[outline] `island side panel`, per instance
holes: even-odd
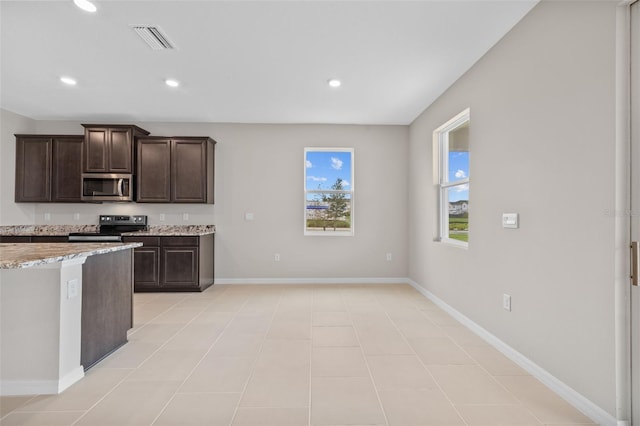
[[[208,234],[200,237],[199,246],[199,253],[200,257],[199,262],[199,275],[200,289],[202,291],[210,286],[214,283],[214,234]]]
[[[84,376],[80,361],[80,327],[79,320],[81,313],[82,257],[62,262],[21,269],[4,269],[0,271],[0,395],[55,394],[61,392]],[[77,295],[68,295],[68,281],[75,281]]]
[[[133,285],[133,250],[130,249],[89,257],[83,267],[82,327],[81,363],[86,370],[127,342],[127,331],[132,327]]]

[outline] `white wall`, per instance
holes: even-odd
[[[135,123],[155,135],[178,136],[210,136],[216,140],[215,205],[137,204],[133,203],[16,205],[13,201],[13,175],[4,177],[1,200],[16,210],[26,209],[36,213],[13,216],[0,220],[0,224],[30,223],[95,224],[99,213],[148,214],[152,224],[160,224],[159,213],[166,213],[166,224],[215,224],[218,230],[215,239],[216,279],[257,278],[383,278],[406,277],[408,268],[407,239],[407,184],[408,126],[288,125],[186,123]],[[355,151],[355,237],[303,237],[303,198],[304,146],[319,147],[353,147]],[[83,129],[79,122],[36,121],[34,131],[41,134],[82,134]],[[3,120],[2,158],[13,167],[15,142],[11,128],[16,120]],[[254,212],[255,220],[247,223],[243,218],[246,212]],[[44,222],[44,213],[51,213],[52,222]],[[384,255],[389,252],[393,253],[393,261],[387,262]],[[274,253],[281,253],[281,262],[274,262]],[[189,213],[189,222],[182,221],[182,213]],[[80,221],[73,220],[74,213],[80,213]]]
[[[615,2],[542,2],[451,88],[410,125],[409,277],[614,416],[615,412],[614,335],[614,217],[605,213],[614,207],[614,168]],[[469,250],[459,249],[435,242],[437,194],[432,184],[432,131],[468,106],[471,110],[470,139],[470,224]],[[502,212],[520,212],[521,229],[501,229]],[[512,313],[502,309],[502,293],[512,295]]]

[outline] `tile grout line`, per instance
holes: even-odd
[[[139,368],[150,358],[160,350],[169,340],[167,340],[147,357],[136,367],[131,369],[131,371],[126,375],[107,392],[100,398],[90,407],[77,419],[70,425],[73,426],[77,424],[83,418],[93,409],[108,396],[114,392],[116,388],[122,384],[130,376]],[[157,318],[173,308],[183,300],[180,300],[169,307],[162,312],[151,319],[144,324],[145,327],[151,321]],[[158,296],[153,298],[155,299],[160,297]],[[178,332],[183,329],[181,328]],[[186,325],[182,328],[186,327]],[[176,335],[174,334],[172,337]],[[105,360],[109,358],[107,357]],[[135,315],[135,308],[134,313]]]
[[[229,423],[229,426],[232,426],[236,418],[242,400],[244,396],[249,383],[253,377],[259,359],[262,353],[265,343],[267,339],[268,333],[273,324],[273,321],[276,314],[277,310],[280,305],[282,298],[282,290],[279,290],[280,294],[277,304],[272,313],[269,325],[264,335],[258,351],[252,364],[250,373],[247,379],[241,392],[237,403],[232,416]],[[249,297],[243,306],[247,304],[250,298]]]
[[[228,318],[226,323],[220,330],[214,339],[207,338],[212,344],[199,346],[198,352],[204,349],[204,354],[198,361],[197,355],[193,358],[197,361],[193,367],[185,376],[181,383],[178,381],[174,381],[179,384],[174,392],[170,391],[165,393],[166,397],[170,397],[163,406],[162,399],[155,405],[160,410],[158,415],[151,421],[153,411],[149,417],[149,425],[156,424],[175,399],[178,393],[185,394],[230,394],[239,395],[238,399],[233,410],[233,414],[230,418],[229,425],[231,425],[235,422],[242,419],[237,416],[241,408],[253,408],[251,407],[241,407],[240,405],[245,394],[252,379],[256,377],[257,367],[259,361],[261,357],[265,352],[266,344],[269,339],[269,332],[277,323],[275,320],[283,308],[286,312],[287,307],[294,307],[294,305],[288,303],[287,292],[289,287],[274,289],[274,292],[254,292],[249,290],[236,293],[234,288],[225,287],[210,298],[199,299],[197,294],[193,295],[189,295],[172,304],[166,304],[167,307],[160,313],[142,324],[129,336],[136,336],[140,330],[144,330],[151,326],[151,322],[156,320],[163,315],[178,307],[191,308],[195,308],[195,315],[172,334],[169,329],[170,336],[162,339],[156,339],[156,342],[161,345],[154,350],[133,368],[121,368],[117,367],[111,368],[107,367],[103,368],[96,367],[97,370],[104,370],[106,375],[110,369],[115,373],[107,375],[115,379],[115,384],[111,385],[111,379],[103,383],[107,386],[102,385],[100,381],[91,383],[98,384],[107,390],[105,391],[96,392],[94,396],[99,398],[85,410],[84,408],[73,410],[55,410],[55,406],[43,406],[44,410],[26,411],[19,411],[21,408],[34,403],[40,404],[39,397],[44,396],[51,396],[55,397],[57,395],[34,395],[26,396],[25,401],[15,401],[20,405],[10,410],[0,418],[0,425],[6,421],[7,417],[17,412],[32,415],[35,413],[46,413],[48,416],[51,413],[79,413],[80,415],[77,419],[73,420],[69,419],[70,423],[64,424],[76,425],[84,419],[89,420],[88,416],[95,417],[96,406],[104,404],[105,399],[118,393],[117,388],[125,382],[142,367],[147,364],[152,357],[157,354],[164,348],[166,349],[176,337],[179,334],[192,324],[198,324],[198,319],[202,318],[206,319],[206,312],[214,306],[217,306],[220,297],[226,295],[230,296],[227,300],[231,303],[222,307],[231,306],[228,312],[212,310],[212,312],[225,312],[219,317],[213,314],[210,320],[214,321],[211,328],[215,327],[218,328],[217,322],[221,319]],[[469,425],[471,420],[467,421],[461,414],[458,408],[471,407],[505,407],[510,406],[523,408],[522,414],[529,414],[531,417],[531,421],[535,421],[539,425],[549,425],[554,422],[544,422],[524,404],[531,400],[525,394],[521,398],[507,388],[498,378],[507,377],[532,377],[528,374],[524,375],[518,374],[511,374],[495,375],[490,372],[488,368],[493,369],[493,359],[489,359],[489,363],[485,363],[486,367],[478,362],[478,359],[483,360],[485,352],[481,351],[477,351],[476,358],[470,354],[475,352],[477,345],[474,345],[475,341],[471,341],[469,345],[463,346],[472,337],[462,333],[465,330],[469,331],[466,327],[458,322],[449,324],[444,318],[442,319],[435,314],[439,312],[443,312],[441,308],[435,306],[433,310],[428,306],[422,304],[422,299],[429,300],[422,295],[418,298],[410,298],[409,295],[404,295],[403,289],[395,289],[391,292],[383,291],[375,291],[359,293],[357,292],[350,292],[351,287],[347,286],[343,288],[339,286],[335,286],[334,291],[338,293],[339,297],[336,301],[342,301],[351,327],[353,328],[360,352],[363,356],[369,377],[374,386],[374,390],[387,425],[389,425],[389,420],[384,406],[382,403],[380,395],[391,388],[385,388],[384,386],[380,389],[376,386],[376,382],[372,373],[372,369],[369,363],[369,359],[376,356],[377,354],[366,355],[362,344],[361,333],[365,339],[367,334],[359,332],[359,330],[367,331],[367,327],[371,325],[376,325],[375,321],[368,320],[365,322],[359,322],[364,328],[357,329],[353,319],[358,318],[359,308],[364,312],[368,312],[384,314],[380,316],[380,320],[387,319],[391,324],[389,331],[395,330],[401,337],[410,350],[412,356],[417,358],[419,363],[426,371],[433,381],[436,387],[441,393],[453,408],[461,420],[465,425]],[[255,356],[251,364],[247,363],[249,367],[249,373],[244,380],[244,384],[241,391],[227,392],[206,391],[204,392],[180,392],[189,378],[193,377],[196,369],[201,366],[206,356],[210,355],[223,336],[233,335],[231,328],[232,322],[238,318],[247,307],[251,308],[249,314],[256,312],[255,309],[262,310],[266,313],[262,325],[258,325],[259,329],[265,326],[264,322],[269,321],[261,340],[259,333],[254,333],[257,338],[253,343],[252,351],[255,351]],[[497,383],[498,387],[514,398],[512,401],[493,403],[475,403],[467,404],[463,402],[457,405],[453,403],[451,399],[443,389],[441,385],[435,378],[430,368],[440,365],[447,366],[460,366],[469,365],[478,368],[477,372],[481,372],[491,377],[491,383]],[[426,334],[422,333],[429,330],[419,326],[423,318],[427,322],[424,324],[431,324],[435,327],[433,332],[442,331],[447,340],[453,343],[453,347],[459,349],[463,354],[469,358],[469,361],[462,364],[426,364],[413,346],[409,342],[414,339],[419,339]],[[313,425],[312,413],[313,409],[312,404],[313,396],[312,392],[313,388],[313,370],[312,372],[313,360],[314,312],[314,305],[316,297],[323,295],[315,287],[311,291],[310,319],[309,342],[309,363],[308,410],[308,419],[306,423],[300,422],[300,425],[305,424],[309,426]],[[401,312],[410,310],[419,312],[419,316],[414,317],[417,325],[414,332],[412,324],[407,323],[405,328],[405,322],[412,322],[412,317],[407,317]],[[146,299],[140,304],[134,304],[134,307],[147,306],[160,301],[161,295],[157,294],[147,300]],[[593,423],[582,423],[575,419],[571,421],[572,417],[566,417],[568,426],[569,424],[577,426],[595,425]],[[383,340],[381,348],[385,351],[393,347]],[[277,339],[294,340],[301,340],[297,337],[276,337]],[[408,386],[396,386],[392,389],[404,389],[409,390]],[[137,351],[133,354],[139,353],[143,354],[149,347],[142,347],[143,351]],[[266,414],[258,419],[264,422],[268,421]],[[226,412],[225,419],[231,412],[231,404]],[[278,404],[279,405],[271,408],[286,408],[286,405]],[[169,376],[161,374],[160,373],[158,381]],[[78,400],[73,399],[74,407],[78,405]],[[198,345],[198,340],[193,338],[193,344]],[[187,306],[191,300],[196,306]],[[208,336],[205,326],[202,334]],[[192,339],[185,343],[187,346],[191,345]],[[410,390],[417,391],[425,387],[420,387]],[[450,362],[446,357],[440,362]],[[261,300],[261,296],[269,296],[265,300]],[[148,380],[157,380],[155,375]],[[237,380],[237,385],[242,385],[242,381]],[[273,309],[269,320],[269,309]],[[461,333],[455,333],[458,326]],[[504,370],[501,368],[497,368],[498,373]],[[373,290],[370,286],[366,286],[367,290]],[[124,374],[122,378],[118,379],[119,374]],[[189,416],[186,412],[180,411],[180,413]],[[285,415],[287,411],[277,413]],[[130,357],[134,362],[137,357]],[[350,299],[351,305],[345,302]],[[116,373],[117,370],[122,370],[122,373]],[[502,411],[504,415],[510,411]],[[102,380],[99,376],[93,378]],[[375,316],[370,318],[377,321]],[[201,312],[196,310],[202,307]],[[428,315],[433,312],[432,318]],[[277,417],[273,417],[269,420],[274,420]],[[358,304],[364,301],[364,305]],[[179,316],[187,316],[180,313]],[[201,336],[197,332],[196,337]],[[97,418],[99,422],[104,420]],[[499,367],[502,364],[495,364]],[[234,386],[235,389],[241,386]],[[203,306],[199,306],[201,301]],[[154,333],[156,329],[151,329]],[[431,335],[427,333],[427,338]],[[418,336],[416,337],[406,337],[408,336]],[[444,379],[443,383],[448,383]],[[93,397],[88,402],[93,401]],[[406,334],[403,330],[407,329]],[[190,314],[185,311],[184,314]],[[286,353],[282,356],[288,356]],[[39,407],[34,405],[35,409]],[[492,348],[489,344],[487,347]],[[366,298],[370,295],[370,299]],[[91,374],[95,370],[92,369]],[[507,369],[503,371],[511,371]],[[556,394],[551,391],[554,396]],[[260,411],[256,414],[260,415]],[[86,406],[83,403],[82,407]],[[55,405],[62,408],[60,405]],[[548,387],[542,386],[546,389]]]
[[[169,405],[175,398],[181,388],[184,384],[191,376],[197,367],[201,364],[204,359],[209,353],[215,344],[220,338],[224,333],[229,325],[233,320],[237,314],[242,308],[246,304],[246,300],[243,304],[233,316],[226,324],[223,329],[200,359],[195,365],[190,372],[181,383],[173,394],[161,409],[158,414],[150,424],[152,426],[160,417],[164,413],[166,409]],[[197,315],[163,344],[158,350],[171,341],[175,336],[178,333],[184,329],[189,325],[195,321],[199,317],[207,311],[205,309]],[[224,293],[229,289],[225,289],[223,293]],[[218,298],[216,297],[214,300]]]
[[[195,319],[195,316],[192,320],[185,324],[185,325],[164,341],[165,342],[161,345],[147,357],[135,368],[131,368],[129,374],[126,375],[96,402],[84,412],[84,414],[74,421],[70,426],[74,426],[94,408],[109,395],[129,377],[143,365],[154,355],[182,330]],[[164,310],[164,311],[147,321],[141,329],[148,325],[152,321],[174,308],[179,304],[185,300],[183,298]],[[160,293],[151,300],[160,299]],[[142,305],[150,303],[150,301],[148,301]],[[120,368],[124,370],[129,368]]]
[[[0,416],[0,425],[4,419],[5,420],[7,416],[14,412],[18,409],[26,405],[38,396],[39,395],[22,395],[23,396],[28,399],[18,406],[9,411],[5,414],[2,416]],[[4,398],[10,397],[14,397],[14,396],[4,396]],[[21,395],[20,395],[16,395],[15,397],[21,397]],[[0,402],[2,397],[1,398],[0,396]]]
[[[374,391],[379,405],[381,409],[386,426],[389,426],[389,420],[385,409],[383,404],[374,378],[372,372],[361,342],[358,330],[353,321],[351,308],[344,299],[344,293],[340,291],[341,296],[345,305],[356,339],[366,366],[369,377],[373,386]],[[379,304],[377,297],[376,298],[376,302]]]
[[[525,409],[527,413],[531,414],[534,419],[539,422],[540,425],[547,425],[542,420],[525,405],[524,405],[522,400],[519,398],[498,380],[497,380],[495,376],[479,363],[477,359],[470,354],[457,340],[451,336],[444,330],[442,325],[435,323],[423,313],[422,314],[425,318],[441,329],[447,337],[450,340],[472,360],[474,361],[476,366],[486,373],[493,381],[509,395],[513,396],[518,401],[518,405]],[[457,324],[452,324],[455,326],[460,326],[471,332],[469,329],[462,324],[456,321]],[[476,404],[479,405],[515,405],[517,404]],[[462,405],[477,405],[475,404],[459,404]],[[492,348],[488,343],[486,346]],[[532,377],[528,373],[526,376]],[[513,377],[514,375],[504,375]]]
[[[385,307],[384,312],[386,316],[404,341],[411,350],[418,360],[423,367],[432,379],[442,394],[446,399],[465,425],[469,425],[468,423],[459,411],[453,402],[441,386],[427,366],[423,361],[409,342],[407,338],[397,325],[389,315]],[[418,310],[412,302],[412,304],[412,309]],[[430,319],[425,317],[427,320],[431,321]],[[436,324],[433,324],[438,326],[440,329],[440,326]]]

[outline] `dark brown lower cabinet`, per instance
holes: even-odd
[[[143,246],[135,249],[134,256],[134,288],[136,292],[165,291],[202,291],[213,284],[213,234],[201,236],[124,237],[124,242],[142,242]]]
[[[161,274],[164,287],[178,287],[193,288],[199,286],[198,267],[198,246],[194,247],[166,247],[162,248],[162,267]]]
[[[34,235],[35,236],[31,236],[31,241],[29,242],[36,243],[67,243],[68,241],[68,236],[48,236],[44,235],[40,236]]]
[[[55,243],[68,242],[68,236],[57,236],[35,235],[4,235],[0,237],[0,243]]]
[[[81,359],[81,363],[86,370],[127,342],[127,332],[133,325],[133,268],[132,250],[124,250],[100,255],[88,256],[84,264],[82,274]]]
[[[21,236],[13,235],[4,235],[0,236],[0,243],[30,243],[31,241],[31,236],[25,236],[19,235]]]
[[[134,249],[134,285],[135,291],[152,290],[160,288],[160,237],[136,237],[134,238],[126,237],[125,242],[135,241],[143,243],[143,246]]]

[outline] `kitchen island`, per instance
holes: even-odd
[[[202,292],[214,283],[214,236],[217,228],[212,224],[202,225],[149,225],[142,229],[118,231],[124,242],[136,242],[144,245],[134,250],[134,292]],[[0,243],[18,242],[27,243],[67,241],[69,234],[74,233],[90,234],[99,232],[101,227],[97,225],[0,225]]]
[[[83,377],[87,362],[94,363],[126,342],[126,331],[132,326],[132,250],[140,243],[34,243],[28,244],[0,243],[0,395],[58,394]]]

